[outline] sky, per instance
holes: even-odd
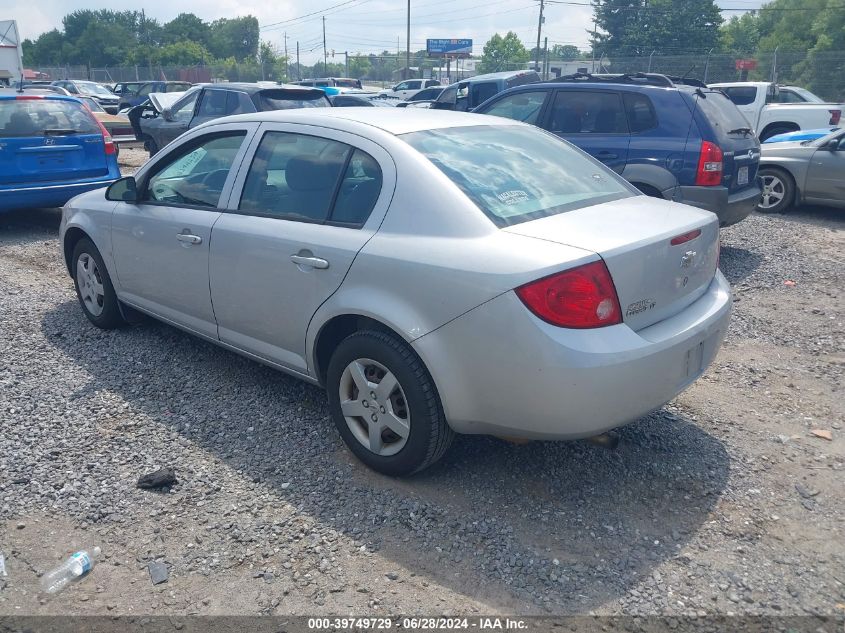
[[[151,0],[54,0],[4,0],[0,19],[17,19],[21,38],[33,38],[45,31],[61,27],[61,17],[76,9],[138,10],[143,5],[147,16],[165,23],[181,12],[191,12],[208,21],[220,18],[251,14],[259,19],[262,39],[270,42],[283,52],[286,32],[288,49],[292,58],[298,40],[302,63],[311,64],[322,58],[322,16],[326,16],[326,49],[361,53],[397,50],[397,38],[401,49],[405,50],[407,0],[290,0],[278,2],[241,0]],[[484,44],[492,34],[514,30],[528,48],[536,46],[539,0],[411,0],[411,50],[425,49],[426,38],[473,38],[474,54],[480,55]],[[592,27],[592,11],[589,0],[546,1],[543,36],[548,38],[550,47],[555,44],[571,44],[586,49]],[[717,0],[725,18],[760,7],[764,0]]]

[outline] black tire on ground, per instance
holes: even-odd
[[[786,126],[776,126],[769,128],[765,129],[760,135],[759,139],[761,143],[774,136],[785,133],[796,131],[794,127]]]
[[[118,299],[101,255],[97,248],[89,238],[81,238],[74,249],[71,261],[71,269],[77,296],[83,311],[88,319],[96,326],[102,329],[112,329],[120,326],[125,323],[120,311]],[[91,269],[93,277],[101,283],[103,288],[102,303],[102,311],[98,314],[93,313],[83,296],[81,284],[85,284],[85,280],[80,279],[79,270],[80,259],[91,261],[95,264],[95,268]]]
[[[425,469],[440,459],[451,444],[454,434],[446,421],[440,399],[431,376],[419,357],[405,342],[388,333],[370,330],[362,330],[350,335],[339,344],[329,362],[326,385],[331,416],[340,434],[350,450],[363,462],[376,471],[393,476],[406,476]],[[405,444],[395,455],[379,455],[362,444],[352,432],[341,409],[340,391],[344,372],[349,365],[358,359],[369,359],[382,365],[396,377],[406,400],[410,423],[410,430]]]
[[[785,170],[774,167],[764,167],[759,170],[759,175],[763,182],[763,193],[756,209],[762,213],[781,213],[787,210],[793,203],[795,195],[795,185],[792,176]],[[779,201],[775,201],[775,197],[779,197]]]

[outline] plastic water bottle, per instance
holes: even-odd
[[[101,552],[100,546],[92,549],[82,550],[74,553],[59,566],[43,575],[41,581],[42,587],[45,592],[53,594],[63,590],[70,582],[87,574],[94,566],[97,558]]]

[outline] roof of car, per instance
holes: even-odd
[[[286,122],[328,127],[347,128],[358,124],[380,129],[393,135],[397,135],[426,130],[485,125],[525,125],[519,122],[483,115],[439,110],[400,108],[395,109],[360,107],[337,108],[308,108],[270,111],[238,115],[215,120],[229,123],[237,121]]]
[[[324,93],[320,89],[307,86],[288,84],[280,84],[237,82],[223,82],[212,84],[205,84],[204,87],[211,89],[225,89],[241,91],[250,94],[265,90],[282,90],[287,89],[299,92],[317,92]]]
[[[455,83],[483,81],[487,81],[501,79],[507,79],[526,74],[536,73],[536,71],[530,70],[518,70],[514,71],[504,71],[486,74],[476,75]]]
[[[7,100],[19,99],[24,100],[59,100],[80,103],[79,99],[67,95],[63,95],[48,91],[37,90],[25,91],[21,93],[14,89],[5,89],[0,91],[0,99]]]

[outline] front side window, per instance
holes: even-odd
[[[146,96],[153,92],[157,92],[155,84],[146,84],[139,89],[137,96]]]
[[[196,91],[188,96],[171,110],[171,114],[175,121],[184,122],[188,122],[192,119],[195,105],[200,92],[201,91]]]
[[[334,140],[288,132],[268,132],[261,141],[247,175],[239,207],[243,212],[289,220],[360,226],[369,215],[381,191],[382,175],[377,162],[366,153]]]
[[[573,146],[533,127],[517,125],[497,126],[471,126],[409,133],[399,136],[434,164],[499,228],[634,195],[630,187],[610,170],[596,163]]]
[[[505,96],[497,101],[483,112],[485,114],[503,117],[532,124],[535,124],[537,120],[548,92],[544,91],[538,91],[534,92],[522,92]]]
[[[216,207],[233,163],[245,136],[245,132],[234,132],[204,137],[178,150],[161,165],[157,167],[156,171],[149,179],[143,199],[151,202],[206,207]]]
[[[200,104],[198,112],[198,117],[206,117],[215,118],[225,116],[227,112],[227,91],[214,89],[204,91]]]
[[[410,83],[408,82],[403,82],[395,86],[395,90],[397,91],[410,89]]]
[[[627,123],[620,97],[617,93],[608,91],[596,91],[560,90],[556,96],[551,109],[550,124],[551,131],[561,134],[591,133],[596,134],[620,134],[628,132]]]

